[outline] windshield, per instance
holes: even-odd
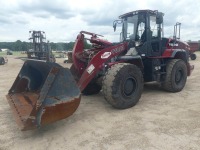
[[[123,40],[130,40],[128,39],[135,40],[136,38],[137,24],[138,22],[138,15],[134,15],[134,16],[127,17],[123,19],[123,27],[122,36]]]

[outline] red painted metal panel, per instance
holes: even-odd
[[[109,47],[102,50],[97,53],[92,59],[83,73],[78,83],[78,85],[81,91],[85,88],[90,81],[94,78],[98,71],[100,71],[104,66],[105,62],[107,62],[112,58],[119,55],[121,53],[126,50],[127,44],[128,43],[125,43],[121,44]]]

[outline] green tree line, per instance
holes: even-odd
[[[0,49],[8,49],[14,51],[28,51],[26,50],[31,49],[31,43],[29,42],[27,42],[18,40],[14,42],[0,42]],[[57,42],[59,43],[50,42],[51,49],[54,50],[62,51],[65,50],[65,51],[72,50],[74,46],[74,43],[76,42],[63,43],[65,42]],[[91,48],[91,46],[85,39],[84,44],[84,48],[89,49],[87,48]]]

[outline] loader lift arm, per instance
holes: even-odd
[[[102,36],[97,34],[84,31],[81,31],[76,40],[72,55],[73,61],[73,63],[70,69],[73,75],[76,76],[79,74],[79,77],[77,77],[78,87],[79,87],[81,91],[83,91],[90,81],[95,77],[97,73],[103,69],[106,62],[109,62],[110,59],[115,57],[116,56],[117,56],[124,51],[127,50],[127,44],[129,43],[122,43],[117,45],[113,45],[113,44],[105,40],[99,39],[98,36]],[[93,44],[93,48],[89,50],[84,50],[84,39],[88,40]],[[86,54],[88,55],[92,55],[91,59],[88,60],[88,64],[83,61],[85,55],[82,54],[88,53]],[[90,35],[91,35],[91,39],[83,37],[85,34]]]

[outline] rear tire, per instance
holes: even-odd
[[[4,65],[5,63],[5,61],[3,57],[0,57],[0,65]]]
[[[184,87],[187,79],[187,68],[186,64],[183,60],[177,59],[172,59],[174,60],[170,60],[167,65],[166,70],[166,75],[165,80],[162,84],[163,89],[164,89],[171,92],[177,92],[181,91]]]
[[[115,108],[120,109],[124,109],[132,107],[138,102],[141,96],[143,89],[143,76],[141,70],[136,66],[132,64],[120,63],[112,66],[107,72],[103,79],[103,86],[102,86],[104,97],[108,103],[112,105]]]
[[[191,60],[196,60],[196,53],[195,55],[194,53],[190,55]]]

